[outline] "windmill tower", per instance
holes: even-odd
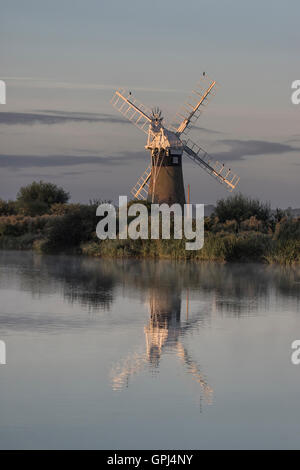
[[[137,199],[146,199],[153,203],[166,203],[170,205],[174,203],[185,204],[185,195],[182,170],[182,157],[186,156],[199,166],[230,191],[236,188],[240,178],[223,164],[215,160],[197,144],[186,138],[187,134],[201,114],[216,86],[216,82],[208,79],[204,73],[201,81],[193,91],[192,95],[177,114],[173,123],[169,126],[164,124],[160,109],[156,108],[151,111],[132,97],[131,93],[126,93],[124,89],[116,91],[112,99],[112,105],[148,136],[145,148],[151,152],[151,162],[130,192]]]

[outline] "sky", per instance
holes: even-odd
[[[119,195],[127,195],[149,163],[149,155],[145,149],[146,135],[129,122],[110,105],[110,98],[119,86],[130,90],[135,97],[148,106],[160,106],[166,119],[170,120],[186,99],[204,71],[218,83],[216,94],[205,109],[189,137],[240,176],[239,191],[249,196],[269,201],[273,207],[300,207],[299,185],[300,169],[300,106],[291,103],[292,82],[300,78],[300,4],[298,0],[253,0],[249,2],[233,0],[151,0],[110,0],[51,0],[11,0],[1,4],[0,27],[0,79],[5,80],[7,88],[7,104],[0,104],[0,199],[15,198],[19,188],[36,180],[52,181],[70,192],[73,201],[87,202],[92,199],[118,200]],[[183,158],[184,185],[190,184],[192,202],[212,204],[229,194],[226,189],[188,159]]]

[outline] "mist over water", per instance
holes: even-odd
[[[300,267],[285,267],[256,264],[212,264],[174,263],[169,261],[92,259],[65,255],[49,256],[28,252],[0,251],[0,339],[6,342],[7,364],[0,367],[1,400],[0,448],[150,448],[294,448],[300,446],[300,412],[298,404],[300,381],[300,367],[291,364],[291,342],[300,338]]]

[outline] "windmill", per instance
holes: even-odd
[[[184,154],[230,191],[234,190],[239,181],[239,177],[223,164],[215,160],[197,144],[187,138],[187,134],[199,117],[216,87],[216,82],[208,78],[204,72],[200,82],[193,91],[188,100],[177,114],[173,123],[169,126],[163,124],[163,117],[159,108],[155,108],[151,111],[142,104],[133,98],[131,92],[127,93],[122,89],[116,91],[111,101],[113,106],[148,136],[145,148],[151,152],[151,162],[132,189],[131,194],[137,199],[146,199],[153,203],[166,203],[170,205],[174,203],[185,204],[185,195],[182,168],[182,158]]]

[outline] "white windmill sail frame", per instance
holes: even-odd
[[[197,144],[190,139],[182,141],[184,145],[184,151],[189,158],[204,169],[208,173],[216,179],[220,183],[225,185],[230,192],[234,190],[239,182],[240,178],[228,168],[222,163],[216,160],[211,156]]]
[[[149,186],[149,182],[151,175],[152,170],[152,166],[150,164],[138,180],[135,185],[131,190],[131,193],[136,199],[143,200],[147,199]]]
[[[124,89],[120,89],[115,92],[112,98],[111,102],[114,107],[125,117],[131,121],[134,125],[147,134],[148,134],[148,129],[151,122],[151,110],[134,98],[128,93]]]
[[[171,130],[176,133],[180,135],[186,135],[198,119],[202,113],[204,109],[212,97],[215,96],[216,87],[218,86],[218,83],[214,80],[205,75],[196,86],[192,93],[176,114],[171,126]]]

